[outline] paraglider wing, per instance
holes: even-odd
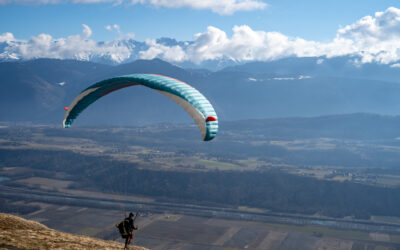
[[[178,104],[191,116],[198,126],[201,132],[203,141],[208,141],[214,138],[218,131],[218,123],[217,116],[214,109],[208,100],[197,90],[191,86],[183,82],[176,79],[164,76],[152,74],[132,74],[111,78],[92,85],[80,93],[74,100],[68,108],[63,121],[63,127],[70,127],[72,123],[79,115],[79,114],[91,104],[100,98],[114,91],[127,87],[138,85],[142,85],[153,89],[173,100]]]

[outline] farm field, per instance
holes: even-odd
[[[139,230],[135,234],[135,244],[152,249],[274,249],[311,249],[388,249],[397,249],[400,245],[400,237],[396,235],[332,229],[316,226],[302,226],[284,225],[244,221],[239,221],[171,214],[159,214],[143,213],[138,219]],[[41,209],[23,217],[38,221],[49,227],[66,232],[122,242],[114,225],[125,215],[122,209],[109,210],[69,206],[59,206],[40,203],[36,203]]]
[[[260,139],[256,131],[247,138],[235,130],[223,132],[213,144],[187,143],[185,139],[170,140],[169,135],[175,135],[184,125],[153,127],[111,128],[77,128],[73,130],[65,130],[51,126],[15,127],[1,127],[0,132],[0,186],[21,191],[12,198],[5,193],[0,197],[3,208],[61,231],[112,240],[122,241],[115,228],[115,223],[119,222],[129,210],[136,211],[137,207],[131,208],[127,201],[144,205],[137,222],[140,228],[135,237],[136,244],[153,249],[304,249],[396,249],[400,247],[399,218],[395,208],[388,211],[372,206],[367,210],[368,199],[372,194],[383,202],[396,197],[400,181],[397,164],[400,147],[396,140],[377,140],[322,138],[303,139],[289,138]],[[341,206],[333,207],[338,202],[329,199],[341,196],[353,192]],[[317,196],[326,202],[315,202],[314,190],[324,191],[327,195]],[[367,228],[390,225],[390,230],[372,230]],[[337,222],[343,226],[337,227],[327,225]],[[224,209],[234,212],[223,216]],[[355,222],[358,229],[348,230]],[[363,198],[351,204],[361,193]],[[234,191],[239,199],[229,196]],[[252,199],[246,198],[253,194],[258,194]],[[63,196],[50,196],[59,192]],[[229,186],[234,180],[238,185]],[[246,187],[250,191],[240,191]],[[264,185],[273,182],[271,186]]]
[[[74,130],[67,130],[51,126],[21,127],[11,127],[3,126],[0,130],[0,149],[9,150],[36,150],[67,151],[95,157],[108,157],[116,161],[137,164],[144,169],[187,171],[208,171],[212,170],[229,171],[254,171],[276,169],[289,173],[324,180],[328,180],[341,182],[348,181],[383,187],[400,187],[400,176],[396,166],[400,152],[400,146],[397,139],[387,140],[340,139],[323,137],[308,139],[287,138],[259,141],[256,130],[244,141],[242,135],[234,130],[220,134],[221,139],[213,144],[211,148],[200,142],[194,142],[190,145],[185,142],[184,137],[176,142],[171,141],[162,133],[177,133],[185,125],[172,125],[166,128],[160,126],[113,128],[74,128]]]
[[[136,222],[140,229],[135,234],[135,244],[152,249],[269,249],[310,249],[346,249],[350,250],[357,249],[396,249],[400,247],[400,234],[391,233],[340,229],[315,225],[300,225],[251,221],[243,219],[228,219],[206,216],[198,216],[175,213],[161,212],[153,212],[144,208]],[[107,205],[108,209],[92,206],[85,206],[83,200],[72,205],[68,205],[68,199],[62,205],[55,202],[46,202],[49,198],[43,196],[43,201],[25,201],[19,198],[9,202],[13,207],[26,206],[36,207],[35,210],[22,217],[37,221],[49,227],[64,232],[94,237],[107,240],[122,241],[115,226],[131,210],[135,212],[135,208],[122,204],[117,201],[133,201],[151,203],[154,199],[143,197],[106,194],[99,192],[92,192],[81,190],[69,190],[65,181],[42,178],[29,178],[18,181],[23,186],[29,187],[33,191],[56,191],[68,194],[108,200],[112,199],[116,201],[115,205]],[[373,217],[377,221],[393,222],[397,218]],[[248,207],[240,207],[238,210],[260,212],[268,212]]]

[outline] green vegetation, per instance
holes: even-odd
[[[400,243],[400,235],[396,234],[398,235],[390,235],[390,238],[392,242]]]
[[[391,248],[383,246],[376,246],[374,250],[386,250],[391,249]]]
[[[0,157],[4,166],[25,166],[27,170],[21,173],[17,173],[13,178],[24,178],[33,176],[44,177],[65,176],[64,180],[71,180],[75,182],[69,186],[76,189],[99,190],[106,193],[127,193],[177,201],[182,202],[201,202],[239,206],[248,206],[268,209],[275,211],[291,213],[312,214],[317,213],[334,217],[354,216],[355,218],[368,219],[371,215],[394,216],[400,216],[400,188],[393,189],[364,185],[356,183],[319,180],[314,178],[290,174],[274,169],[259,171],[235,171],[227,170],[199,171],[193,172],[172,170],[166,171],[157,171],[143,168],[140,163],[126,163],[114,160],[107,156],[88,156],[67,151],[45,150],[22,150],[0,149]]]
[[[40,209],[40,207],[35,205],[28,205],[20,202],[16,202],[19,200],[10,198],[4,199],[6,198],[0,198],[0,212],[5,213],[14,213],[18,214],[23,215],[31,213]]]
[[[383,124],[373,122],[377,117],[364,115],[353,116],[265,120],[261,121],[246,121],[246,127],[240,122],[223,123],[224,130],[215,141],[208,143],[200,142],[192,133],[195,128],[184,125],[164,125],[124,128],[75,128],[69,130],[51,127],[12,127],[0,129],[0,175],[9,178],[8,184],[16,179],[35,176],[51,178],[55,177],[74,182],[73,188],[124,194],[129,191],[135,194],[182,202],[202,202],[235,206],[245,206],[293,213],[320,214],[338,217],[349,216],[366,219],[372,215],[399,216],[400,192],[398,187],[400,172],[400,141],[396,139],[394,128],[398,119],[387,119],[389,130],[370,134]],[[355,125],[360,119],[376,125],[366,125],[363,131],[358,131]],[[24,171],[18,173],[7,171],[8,167],[25,167]],[[337,127],[330,125],[334,119],[343,125]],[[342,130],[347,125],[352,133]]]
[[[381,176],[377,177],[376,183],[384,186],[388,186],[395,187],[400,186],[400,176],[396,175],[379,175]]]
[[[302,233],[315,236],[316,235],[327,237],[354,240],[371,240],[369,233],[364,231],[348,230],[342,230],[319,226],[314,226],[310,225],[302,226],[283,224],[267,224],[269,225],[282,230]]]
[[[197,163],[197,164],[202,165],[204,165],[207,169],[211,169],[228,170],[237,170],[241,167],[240,166],[229,163],[216,161],[212,160],[199,159]]]

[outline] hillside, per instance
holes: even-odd
[[[83,236],[64,233],[51,229],[37,222],[28,220],[8,214],[0,213],[0,249],[123,249],[124,245],[118,242],[101,240]],[[128,249],[144,250],[147,248],[133,246]]]

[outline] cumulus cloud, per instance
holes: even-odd
[[[361,56],[362,63],[375,62],[387,64],[396,61],[400,59],[400,9],[391,7],[383,12],[376,12],[374,16],[367,16],[352,24],[338,30],[336,39],[341,39],[347,43],[347,52],[352,52]]]
[[[12,33],[8,32],[1,34],[0,35],[0,43],[7,42],[15,41],[14,35]]]
[[[210,26],[203,32],[193,35],[193,41],[186,43],[166,43],[161,40],[147,39],[145,44],[140,46],[141,51],[133,51],[132,44],[124,42],[122,32],[117,24],[105,26],[106,30],[115,31],[119,34],[119,38],[114,41],[98,43],[90,39],[92,31],[87,25],[83,25],[83,30],[81,34],[57,39],[48,34],[42,34],[25,41],[19,41],[10,33],[4,33],[0,35],[0,42],[9,44],[5,48],[5,52],[9,58],[20,58],[27,59],[40,57],[61,58],[73,58],[85,60],[89,60],[91,56],[107,56],[117,63],[123,62],[129,58],[152,59],[156,57],[169,61],[176,62],[190,61],[198,64],[204,61],[222,59],[227,58],[238,62],[255,61],[269,61],[291,56],[300,57],[331,57],[351,55],[357,58],[354,62],[358,64],[374,62],[391,65],[397,68],[400,62],[400,9],[390,7],[384,11],[375,13],[374,16],[366,16],[351,24],[338,29],[335,37],[329,42],[322,42],[306,40],[299,37],[290,37],[279,32],[270,32],[259,30],[254,30],[246,25],[233,26],[232,36],[228,36],[226,32],[214,26]],[[152,0],[155,4],[164,2],[157,0]],[[323,58],[316,63],[323,64]],[[144,3],[151,0],[140,0]],[[5,58],[4,52],[0,57]]]
[[[9,44],[1,55],[0,53],[0,58],[26,59],[43,58],[70,59],[89,60],[94,56],[100,56],[109,57],[113,62],[120,63],[127,59],[131,54],[131,50],[125,46],[111,42],[106,42],[100,44],[93,40],[89,39],[92,34],[92,31],[89,26],[83,24],[83,29],[81,34],[57,39],[48,34],[41,34],[31,38],[27,41],[21,41],[12,43],[15,39],[11,33],[7,33],[0,35],[0,41],[6,40]]]
[[[245,25],[233,27],[233,34],[231,38],[227,37],[225,32],[215,27],[209,26],[206,32],[194,35],[194,43],[189,46],[186,51],[187,57],[192,61],[199,63],[205,60],[219,59],[225,57],[238,61],[267,61],[290,56],[305,57],[316,56],[337,57],[335,56],[355,55],[360,57],[360,61],[355,63],[364,63],[375,62],[385,64],[393,63],[400,60],[400,9],[391,7],[383,12],[378,12],[373,16],[367,16],[350,25],[348,25],[338,30],[336,36],[331,42],[323,43],[315,41],[308,41],[301,38],[294,37],[290,37],[278,32],[274,32],[256,31]]]
[[[272,60],[284,57],[293,56],[313,56],[317,53],[316,42],[308,41],[298,38],[290,38],[279,32],[274,32],[254,31],[248,25],[234,26],[232,38],[228,38],[225,32],[215,27],[209,26],[206,32],[194,35],[194,43],[187,47],[188,58],[197,63],[207,60],[219,59],[226,57],[235,61],[252,61],[256,60],[261,61]]]
[[[338,31],[338,34],[343,37],[353,38],[357,40],[363,40],[367,42],[374,41],[390,40],[394,38],[398,38],[400,34],[400,9],[389,7],[386,11],[382,12],[376,12],[375,17],[367,16],[362,18],[354,24],[348,25]]]
[[[167,46],[157,43],[156,40],[152,39],[148,39],[147,41],[146,39],[146,44],[149,48],[147,50],[141,51],[139,53],[139,58],[142,59],[149,59],[147,60],[153,59],[157,57],[161,58],[167,61],[171,61],[178,62],[185,60],[185,53],[183,49],[179,46],[178,45],[174,46]]]

